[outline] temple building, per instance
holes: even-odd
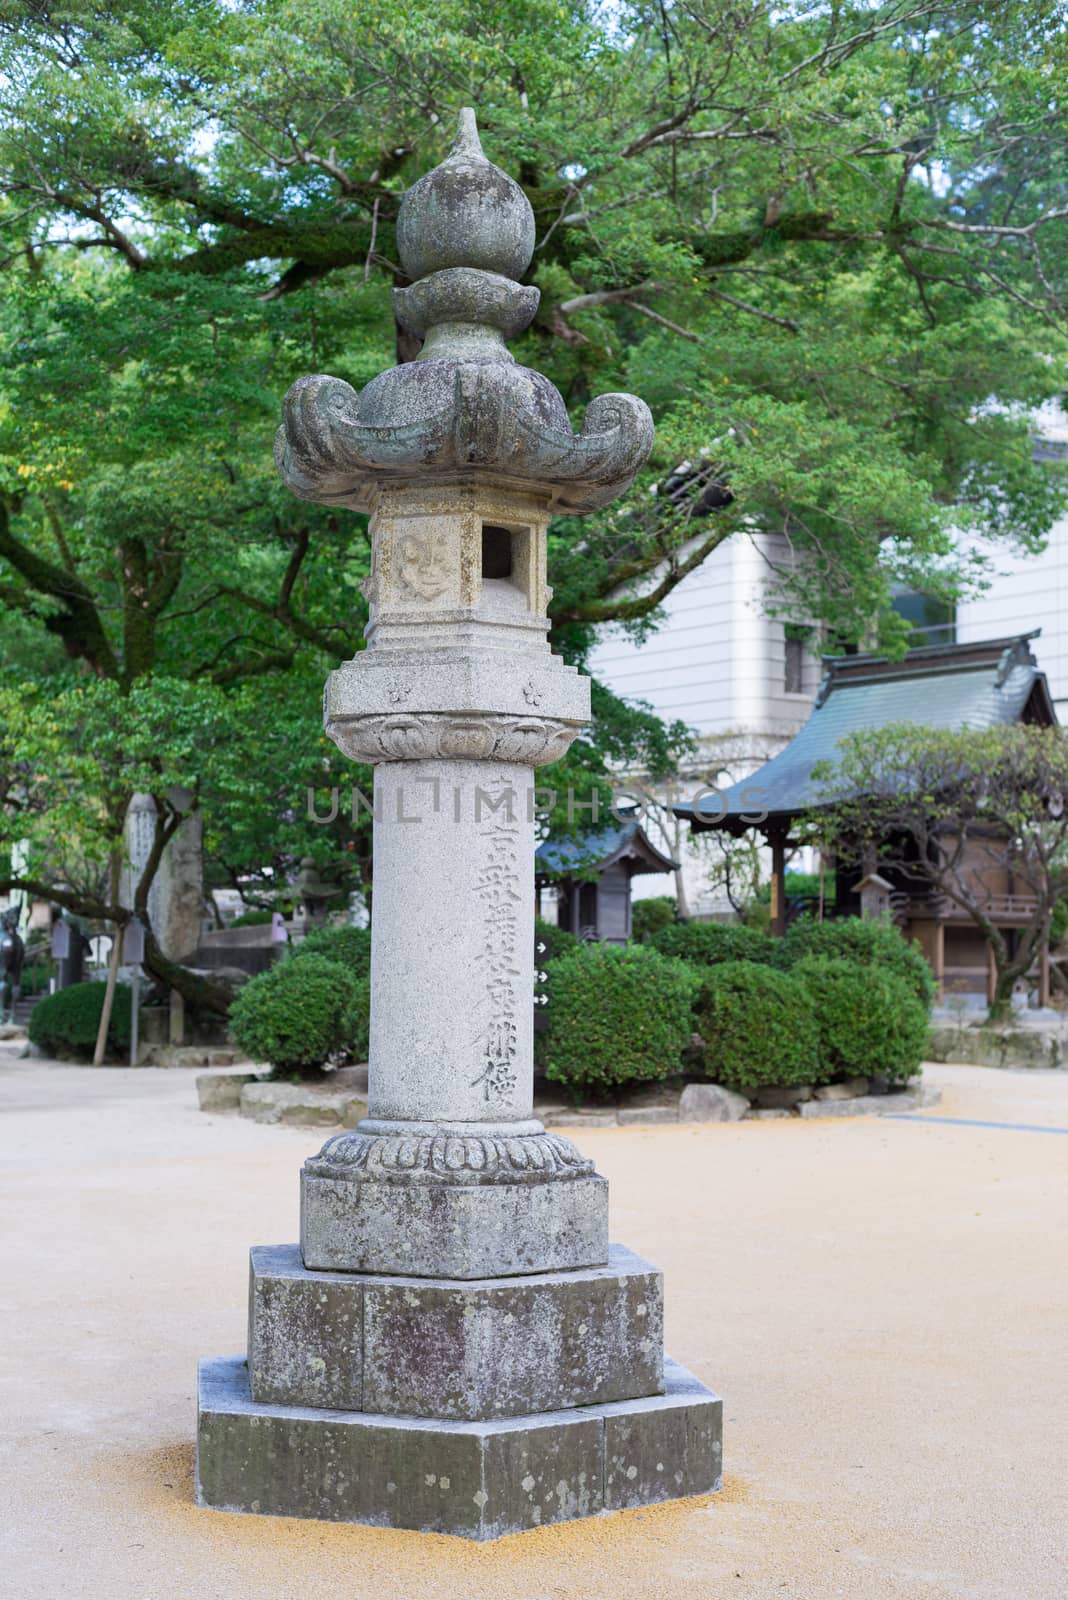
[[[1051,727],[1059,722],[1047,681],[1031,648],[1036,632],[977,642],[916,648],[897,661],[874,655],[828,657],[812,713],[794,738],[764,766],[716,797],[675,807],[697,833],[718,827],[735,836],[756,829],[769,845],[772,865],[772,932],[782,933],[786,926],[785,867],[796,841],[790,835],[797,818],[818,803],[825,786],[812,775],[817,766],[834,763],[840,741],[849,734],[909,722],[942,729],[981,728],[1009,722]],[[939,895],[865,872],[862,864],[839,862],[825,915],[855,915],[886,909],[907,936],[918,941],[931,964],[942,993],[986,994],[991,980],[991,956],[979,929],[963,911]],[[1030,921],[1035,901],[1008,882],[988,892],[988,908],[997,926],[1008,934]],[[1047,998],[1048,975],[1044,963],[1040,979],[1040,1003]]]

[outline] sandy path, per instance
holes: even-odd
[[[1068,1593],[1068,1270],[1068,1074],[932,1067],[945,1103],[927,1118],[584,1130],[578,1140],[613,1182],[613,1235],[665,1267],[669,1351],[726,1396],[726,1483],[719,1497],[523,1534],[483,1548],[450,1538],[200,1512],[190,1502],[196,1358],[244,1349],[246,1248],[297,1236],[297,1165],[322,1139],[315,1131],[269,1128],[196,1111],[192,1073],[77,1069],[18,1062],[0,1053],[0,1196],[6,1243],[0,1293],[6,1334],[0,1346],[0,1592],[14,1600],[332,1600],[454,1599],[711,1600],[1064,1600]],[[951,1117],[1016,1124],[1009,1128],[956,1125]]]

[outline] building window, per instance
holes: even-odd
[[[896,586],[892,592],[891,608],[910,626],[909,649],[956,643],[956,616],[954,604],[939,597],[908,589],[903,586]]]
[[[788,694],[803,694],[803,680],[805,641],[809,630],[802,626],[787,624],[784,631],[784,670],[783,691]]]

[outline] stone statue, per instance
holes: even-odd
[[[25,955],[25,944],[18,931],[21,912],[21,905],[8,907],[0,917],[0,1022],[14,1022],[15,1006],[21,994],[21,981]]]

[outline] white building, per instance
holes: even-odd
[[[673,590],[664,603],[665,622],[640,645],[618,627],[605,627],[588,664],[592,674],[623,698],[646,702],[663,719],[684,721],[698,734],[698,754],[683,774],[684,786],[695,789],[702,783],[724,788],[755,770],[787,744],[808,716],[820,679],[818,632],[767,615],[766,608],[776,569],[790,560],[789,547],[780,536],[734,534]],[[707,835],[697,849],[686,826],[658,842],[684,862],[685,892],[691,912],[705,915],[729,913],[729,900],[711,889]],[[666,882],[650,878],[635,885],[635,897],[666,893]]]
[[[1059,719],[1068,726],[1068,517],[1054,525],[1044,551],[1037,555],[1015,552],[1002,546],[988,545],[981,547],[990,561],[991,581],[985,594],[960,602],[956,612],[956,640],[966,644],[1019,631],[1041,629],[1041,636],[1034,641],[1033,650],[1046,675]],[[1036,417],[1036,459],[1062,463],[1068,471],[1068,415],[1057,403],[1043,405]]]
[[[683,719],[698,735],[699,753],[684,775],[684,786],[704,782],[722,788],[745,777],[785,746],[808,717],[821,678],[819,633],[769,617],[765,610],[775,571],[790,558],[782,537],[734,535],[671,593],[664,604],[665,622],[643,644],[635,644],[619,627],[605,627],[589,660],[590,671],[619,696],[648,703],[663,719]],[[959,602],[954,620],[935,627],[923,642],[970,643],[1040,628],[1033,649],[1048,681],[1059,718],[1068,726],[1068,517],[1054,526],[1044,552],[1034,556],[997,545],[984,547],[990,562],[990,583],[984,594]],[[686,828],[657,840],[682,860],[689,911],[703,916],[729,913],[730,903],[710,886],[709,834],[698,848]],[[1068,461],[1068,418],[1056,408],[1044,408],[1039,419],[1042,456]],[[919,623],[925,610],[921,597],[911,596],[898,602],[903,613]],[[634,895],[665,893],[665,880],[643,879]]]
[[[1068,518],[1054,525],[1046,550],[1037,556],[997,552],[993,556],[996,577],[987,593],[960,603],[957,608],[956,639],[962,643],[971,643],[1020,631],[1042,630],[1032,647],[1041,667],[1046,674],[1059,720],[1068,725]]]

